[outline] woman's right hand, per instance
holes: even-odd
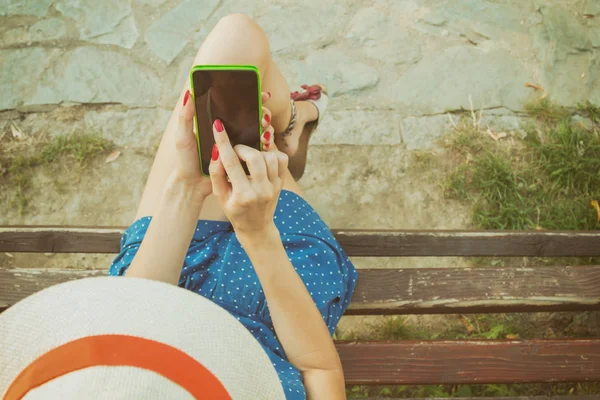
[[[219,200],[226,215],[232,224],[240,242],[246,238],[261,237],[276,230],[273,219],[280,192],[283,186],[288,162],[287,155],[273,148],[269,151],[261,152],[253,148],[243,145],[232,146],[221,120],[216,120],[213,125],[213,132],[216,143],[213,148],[212,159],[209,170],[212,183],[213,193]],[[247,176],[239,160],[245,161],[251,176]]]

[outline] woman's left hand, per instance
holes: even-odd
[[[175,145],[177,156],[177,164],[174,172],[171,178],[171,183],[184,185],[188,189],[192,189],[195,193],[194,198],[201,202],[212,192],[212,185],[209,177],[203,176],[200,169],[197,143],[193,128],[194,114],[194,109],[192,97],[189,90],[185,92],[183,99],[183,105],[180,110],[178,120],[178,124],[175,135]]]

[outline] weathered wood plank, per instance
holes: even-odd
[[[0,313],[27,296],[51,286],[72,280],[97,276],[107,276],[107,270],[86,270],[64,269],[44,269],[22,268],[14,268],[8,269],[0,268]]]
[[[427,314],[505,312],[571,311],[600,310],[600,266],[575,267],[503,268],[472,268],[378,269],[360,270],[358,284],[346,315]],[[0,310],[5,309],[21,299],[44,288],[73,279],[107,274],[107,270],[39,269],[16,269],[0,268]]]
[[[549,257],[566,256],[595,256],[600,255],[600,232],[589,232],[529,231],[444,231],[440,230],[430,231],[368,231],[338,230],[334,233],[347,253],[353,256],[537,256]]]
[[[600,339],[578,339],[574,340],[487,341],[412,341],[390,342],[337,342],[336,346],[342,361],[347,384],[453,384],[575,382],[600,381]]]
[[[600,233],[592,232],[580,232],[536,231],[532,232],[496,231],[416,231],[390,230],[334,230],[335,235],[342,246],[350,256],[542,256],[546,257],[565,256],[600,256]],[[125,228],[121,227],[111,227],[95,228],[91,227],[13,226],[1,226],[0,231],[0,251],[9,252],[36,252],[113,253],[118,252],[120,237]]]
[[[498,268],[494,267],[466,268],[380,269],[361,269],[355,292],[346,315],[481,313],[504,312],[580,311],[589,310],[600,310],[600,266],[583,266],[575,267]]]
[[[120,248],[120,239],[125,229],[120,227],[105,227],[101,228],[85,227],[36,226],[0,226],[0,251],[9,252],[35,252],[58,253],[117,253]]]

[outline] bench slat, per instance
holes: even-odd
[[[354,256],[516,256],[548,257],[579,256],[583,257],[600,255],[600,233],[567,231],[483,231],[457,230],[453,231],[435,230],[416,231],[336,230],[336,236],[348,254]]]
[[[426,314],[486,313],[503,312],[539,312],[600,310],[600,266],[580,266],[574,267],[501,268],[493,267],[471,268],[370,269],[359,269],[359,278],[351,305],[346,315]]]
[[[341,357],[347,384],[455,384],[573,382],[600,381],[600,339],[585,339],[567,340],[494,341],[411,341],[389,342],[336,342],[336,346]]]
[[[0,251],[7,252],[65,253],[118,253],[120,248],[120,239],[125,229],[121,227],[107,227],[97,228],[46,226],[0,226]]]
[[[600,256],[600,233],[590,232],[524,231],[461,231],[359,230],[334,230],[335,235],[349,256],[541,256],[546,257],[579,256],[585,257]],[[119,251],[119,242],[124,227],[110,227],[96,228],[48,226],[0,226],[0,251],[5,252],[105,253],[115,253]]]
[[[22,299],[32,294],[51,286],[61,283],[77,279],[99,276],[107,276],[107,270],[51,269],[17,268],[0,268],[0,313]]]
[[[600,310],[600,266],[584,266],[579,267],[499,268],[494,267],[482,268],[365,269],[361,269],[356,291],[346,315],[428,314],[506,312],[571,311]],[[107,274],[107,270],[42,269],[24,268],[0,268],[0,312],[25,297],[47,287],[70,280]]]

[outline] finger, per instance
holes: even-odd
[[[262,154],[264,158],[267,170],[267,175],[270,182],[274,183],[278,177],[279,160],[277,154],[274,152],[263,152]]]
[[[213,122],[213,133],[216,145],[217,145],[220,160],[233,186],[243,190],[248,187],[249,183],[244,170],[242,167],[239,159],[231,144],[226,131],[221,121],[218,119]]]
[[[211,162],[209,166],[209,172],[213,190],[213,193],[218,197],[224,197],[231,189],[231,184],[227,180],[227,175],[220,158],[219,157],[219,152],[216,144],[213,145]]]
[[[262,107],[263,116],[262,120],[262,124],[263,128],[267,128],[271,123],[271,113],[269,109],[265,107]]]
[[[195,142],[195,137],[193,133],[193,124],[194,110],[192,97],[190,91],[186,89],[183,99],[183,105],[179,111],[178,120],[178,127],[176,137],[176,145],[180,148],[184,148],[192,142]]]
[[[263,104],[270,100],[272,96],[270,92],[266,91],[268,92],[262,92],[261,94],[262,98],[262,102]]]
[[[273,141],[274,135],[274,129],[272,126],[268,126],[265,130],[261,138],[261,142],[263,143],[263,151],[268,151],[271,147]]]
[[[288,155],[279,151],[272,152],[277,155],[278,159],[278,174],[282,181],[282,182],[285,180],[287,168],[288,168]]]
[[[250,175],[254,181],[263,181],[267,179],[266,165],[263,157],[260,152],[252,148],[245,145],[235,145],[234,150],[240,159],[246,162]]]
[[[180,170],[185,174],[194,174],[199,173],[199,162],[196,139],[193,129],[194,113],[193,101],[191,93],[188,89],[183,96],[183,104],[179,112],[177,128],[175,135],[175,145],[177,152],[177,156]]]

